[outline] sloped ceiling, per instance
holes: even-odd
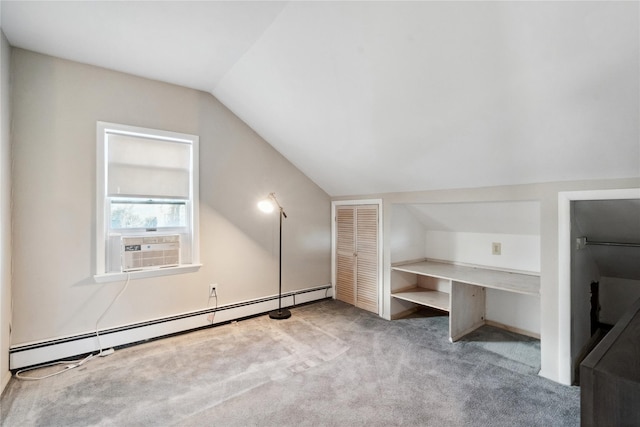
[[[638,2],[324,2],[55,2],[1,2],[2,29],[13,46],[211,92],[331,196],[528,183],[562,180],[640,177],[640,7]]]

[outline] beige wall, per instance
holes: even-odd
[[[285,291],[325,284],[330,282],[330,198],[213,97],[206,93],[15,49],[12,58],[13,81],[14,209],[14,264],[13,287],[14,309],[12,345],[93,331],[97,318],[121,288],[121,283],[95,284],[92,278],[95,268],[95,124],[98,120],[200,135],[200,211],[201,259],[204,265],[198,273],[134,281],[100,326],[116,326],[206,308],[208,283],[217,283],[221,305],[277,293],[277,219],[263,216],[255,208],[256,200],[274,190],[290,217],[285,221],[283,286]],[[384,229],[389,231],[392,203],[414,203],[537,200],[541,202],[541,305],[542,375],[558,380],[561,362],[558,327],[558,192],[565,191],[639,187],[640,179],[567,182],[484,188],[343,197],[339,200],[381,197],[384,201]],[[385,314],[389,314],[390,236],[384,233],[384,272]],[[3,111],[2,148],[8,147],[3,123],[8,117]],[[3,252],[3,263],[10,256]]]
[[[206,308],[208,303],[208,284],[216,282],[220,305],[278,294],[277,215],[267,216],[256,210],[256,201],[274,191],[289,216],[285,221],[283,235],[283,291],[303,289],[330,283],[330,197],[213,97],[207,93],[50,57],[15,48],[12,63],[14,95],[13,107],[14,181],[14,320],[13,345],[93,331],[98,317],[122,287],[122,283],[95,284],[93,277],[95,273],[96,155],[96,121],[103,121],[200,135],[200,254],[203,267],[195,273],[132,281],[129,287],[100,324],[101,328],[128,324]]]
[[[562,310],[559,301],[562,294],[559,289],[558,210],[558,193],[565,191],[599,190],[640,187],[640,178],[627,179],[562,182],[509,186],[417,192],[378,194],[362,196],[348,196],[333,199],[340,200],[382,198],[384,206],[383,218],[384,224],[383,284],[384,306],[383,316],[388,318],[390,311],[390,267],[392,258],[390,237],[391,216],[393,211],[392,204],[405,203],[440,203],[540,200],[541,289],[540,308],[541,360],[541,375],[550,379],[561,382],[567,382],[566,373],[570,371],[570,354],[564,354],[565,344],[560,342],[562,335],[559,314]]]
[[[10,109],[10,65],[11,49],[4,34],[0,30],[0,392],[4,389],[10,378],[8,353],[10,344],[11,312],[11,206],[10,202],[11,188]]]

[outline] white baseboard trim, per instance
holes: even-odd
[[[207,327],[262,314],[278,308],[278,295],[262,298],[191,312],[124,326],[100,330],[100,342],[103,349],[127,345],[152,339]],[[9,369],[15,370],[98,351],[99,346],[95,332],[93,332],[33,343],[11,346],[9,350]],[[326,285],[282,294],[282,307],[288,307],[328,298],[332,296],[332,285]],[[209,315],[214,315],[213,322],[209,320]]]

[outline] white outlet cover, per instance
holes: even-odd
[[[492,254],[495,255],[501,255],[501,243],[497,242],[493,242],[492,245]]]

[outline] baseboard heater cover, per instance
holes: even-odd
[[[123,326],[100,330],[100,341],[104,349],[126,345],[207,327],[262,314],[278,308],[278,295],[216,307],[212,307],[201,310]],[[87,333],[35,343],[12,346],[9,351],[9,367],[11,371],[97,351],[98,345],[95,332]],[[332,285],[321,286],[282,294],[282,307],[288,307],[324,299],[332,296]],[[215,318],[211,324],[207,319],[208,315],[215,313]]]

